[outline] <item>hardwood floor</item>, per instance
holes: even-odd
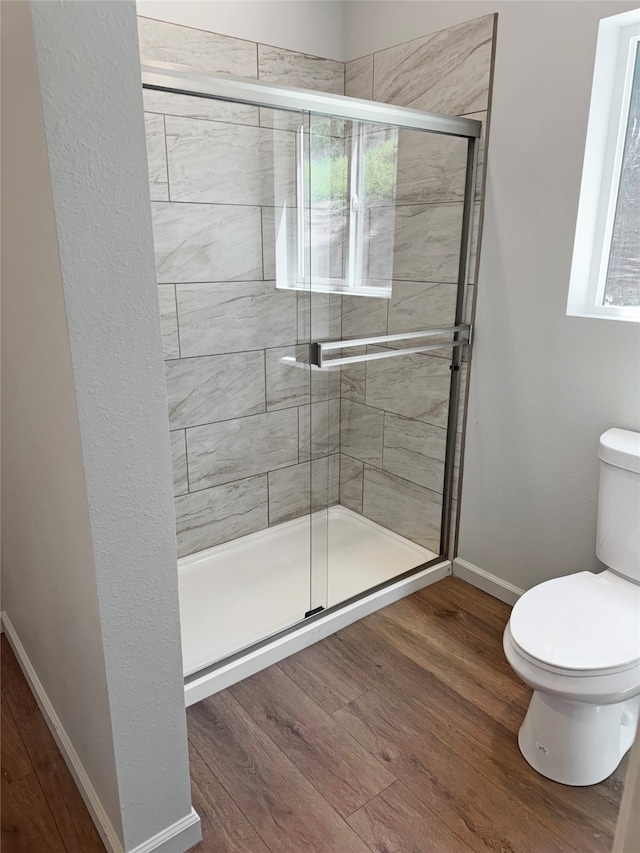
[[[193,805],[202,817],[203,839],[196,853],[433,853],[608,853],[611,846],[627,761],[602,784],[577,790],[542,778],[527,765],[517,749],[516,736],[531,693],[513,674],[502,653],[501,638],[510,608],[458,579],[448,578],[377,613],[188,710]],[[3,637],[2,853],[92,853],[103,849],[84,806]]]

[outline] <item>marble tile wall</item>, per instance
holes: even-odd
[[[311,306],[307,296],[275,289],[274,214],[276,201],[295,205],[295,134],[301,120],[296,115],[249,106],[145,90],[144,101],[161,326],[165,357],[179,556],[189,554],[308,513],[311,504],[313,509],[339,502],[340,372],[310,373],[291,364],[301,340],[341,334],[341,298],[321,295]],[[344,63],[334,61],[145,18],[139,18],[141,59],[171,62],[222,73],[344,94]]]
[[[440,528],[450,382],[451,349],[343,367],[341,377],[340,503],[439,553]],[[400,131],[398,143],[398,170],[393,224],[381,207],[371,210],[372,220],[395,229],[394,281],[391,300],[344,299],[342,315],[342,337],[391,334],[454,324],[466,152],[465,141],[411,131]],[[489,15],[346,63],[345,94],[452,115],[464,116],[482,121],[470,282],[475,282],[483,196],[485,145],[488,123],[495,16]],[[454,524],[448,555],[455,555],[455,521],[457,517],[468,362],[462,366],[454,481]],[[472,316],[476,287],[470,286],[467,318]]]
[[[311,374],[291,364],[299,345],[308,339],[383,335],[454,322],[466,144],[459,140],[409,131],[399,132],[398,171],[393,210],[378,202],[367,211],[372,234],[394,231],[395,243],[392,299],[314,295],[283,293],[275,289],[273,152],[282,164],[292,164],[293,131],[299,124],[298,117],[278,111],[145,90],[144,99],[161,324],[167,371],[179,553],[187,554],[308,513],[310,491],[313,509],[337,502],[439,553],[449,376],[449,350]],[[481,218],[485,132],[488,125],[494,16],[487,16],[344,64],[140,17],[141,56],[214,71],[474,118],[483,121],[475,223]],[[294,198],[294,173],[284,167],[277,175],[279,197]],[[464,408],[458,421],[456,483],[459,479]],[[370,271],[385,262],[371,253]],[[469,306],[472,311],[475,287],[470,288]],[[473,283],[478,253],[474,245]]]

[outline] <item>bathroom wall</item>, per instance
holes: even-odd
[[[450,380],[451,349],[346,367],[342,370],[341,455],[340,499],[343,504],[439,553],[440,528]],[[396,196],[394,278],[391,300],[344,299],[342,321],[342,336],[382,335],[454,324],[466,155],[466,141],[401,130],[398,149],[398,183]],[[436,112],[472,118],[484,123],[474,216],[477,227],[482,211],[484,140],[487,133],[495,16],[486,16],[346,62],[346,94]],[[467,367],[464,362],[461,377],[461,408],[457,431],[458,457],[460,452]],[[476,227],[470,281],[475,281],[477,231]],[[473,308],[475,286],[469,292],[469,316]],[[457,500],[453,509],[454,535]]]
[[[4,625],[109,851],[150,850],[167,838],[174,853],[187,849],[200,838],[199,820],[191,808],[172,511],[170,458],[148,196],[144,170],[145,148],[133,2],[19,3],[2,6],[2,393],[2,557]]]
[[[307,371],[283,364],[282,357],[294,356],[297,342],[340,332],[340,298],[315,295],[311,313],[308,295],[275,289],[273,160],[294,167],[295,128],[300,122],[287,113],[148,91],[144,95],[159,298],[166,366],[179,555],[185,555],[308,513],[311,476],[314,484],[314,507],[338,502],[339,376],[334,373],[314,376],[312,389]],[[344,94],[344,63],[154,20],[139,18],[140,58],[168,61],[221,73]]]
[[[399,132],[397,187],[393,207],[371,206],[372,227],[389,225],[395,239],[393,299],[313,295],[311,311],[308,296],[276,291],[271,232],[273,224],[273,150],[282,149],[284,162],[291,161],[291,126],[273,112],[145,91],[145,104],[157,265],[172,433],[179,554],[187,554],[307,513],[311,484],[314,508],[338,502],[439,553],[451,351],[355,366],[313,377],[311,399],[308,373],[282,365],[281,357],[294,355],[294,345],[311,339],[380,335],[454,323],[467,142],[408,131]],[[490,16],[344,64],[156,20],[139,18],[141,57],[339,93],[351,95],[480,119],[487,126],[494,20]],[[212,248],[207,228],[213,225],[225,237]],[[480,215],[483,155],[481,151],[476,216]],[[462,368],[462,401],[466,384],[466,362]],[[459,455],[463,414],[461,410],[457,447]]]
[[[598,476],[597,444],[600,433],[613,426],[638,430],[640,423],[640,325],[631,322],[566,317],[566,304],[599,19],[638,7],[636,2],[562,2],[466,0],[455,2],[360,1],[346,4],[347,56],[358,56],[410,38],[417,32],[457,25],[474,16],[498,12],[498,29],[484,223],[463,482],[459,558],[497,579],[490,590],[507,596],[552,577],[601,566],[594,555]],[[470,576],[480,583],[483,576],[474,571]]]

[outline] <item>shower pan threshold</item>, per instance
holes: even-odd
[[[321,573],[327,565],[327,608],[332,607],[387,582],[412,569],[437,559],[438,555],[340,505],[286,522],[179,559],[178,574],[184,674],[190,676],[297,623],[302,623],[309,607],[311,576],[311,551]]]

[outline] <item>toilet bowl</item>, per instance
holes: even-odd
[[[541,774],[560,783],[576,786],[594,785],[611,775],[635,739],[640,711],[640,434],[610,429],[600,440],[601,472],[598,517],[597,554],[611,568],[598,574],[586,571],[547,581],[526,592],[514,606],[503,640],[505,655],[512,668],[534,692],[518,736],[520,751],[531,766]]]

